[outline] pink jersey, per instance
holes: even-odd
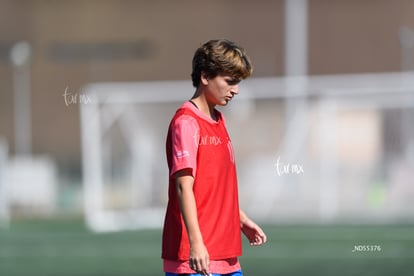
[[[176,190],[175,177],[176,172],[183,169],[191,169],[195,180],[193,188],[197,206],[197,212],[200,229],[211,260],[210,268],[214,268],[213,273],[228,273],[241,269],[236,256],[242,255],[237,180],[232,144],[227,132],[224,118],[220,112],[215,111],[219,120],[215,121],[209,118],[190,103],[184,103],[177,111],[170,124],[166,142],[167,159],[169,170],[169,198],[164,225],[163,236],[162,257],[164,261],[164,268],[165,272],[182,273],[193,273],[188,265],[190,246],[184,223],[180,212]]]

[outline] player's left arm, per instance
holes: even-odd
[[[264,244],[267,240],[267,238],[263,230],[254,222],[246,215],[247,214],[240,209],[239,208],[240,216],[240,220],[241,230],[243,233],[247,238],[252,246],[258,246]]]

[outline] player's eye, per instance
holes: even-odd
[[[241,81],[237,79],[226,79],[227,84],[230,85],[235,85],[239,83]]]

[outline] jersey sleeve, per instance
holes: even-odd
[[[195,177],[197,169],[197,155],[199,140],[199,127],[196,119],[189,115],[182,115],[176,119],[174,124],[171,129],[172,133],[172,167],[170,172],[170,176],[172,176],[177,172],[183,169],[191,169],[193,177]]]

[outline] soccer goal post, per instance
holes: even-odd
[[[10,220],[9,194],[7,174],[8,149],[8,144],[4,139],[0,139],[0,227],[8,227]]]
[[[226,107],[218,109],[224,112],[235,152],[239,182],[239,194],[241,206],[257,220],[269,223],[354,221],[389,222],[397,218],[403,219],[413,215],[413,203],[408,197],[412,191],[408,183],[413,171],[407,173],[405,169],[413,164],[414,132],[412,121],[414,102],[414,72],[396,73],[266,78],[249,79],[241,83],[239,95]],[[95,231],[112,231],[130,229],[161,227],[167,202],[168,176],[165,154],[165,140],[169,122],[176,109],[193,95],[194,89],[189,81],[160,81],[156,82],[121,83],[95,83],[87,85],[82,92],[92,100],[80,106],[81,116],[82,154],[85,216],[88,226]]]

